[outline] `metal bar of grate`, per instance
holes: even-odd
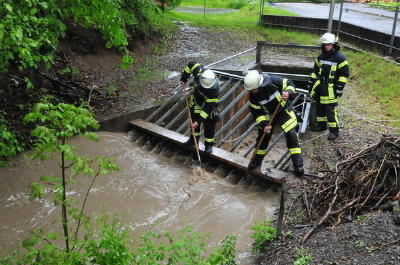
[[[253,123],[246,131],[242,136],[242,137],[239,138],[231,149],[230,152],[233,152],[242,142],[250,133],[257,125],[256,123]]]
[[[155,122],[156,125],[158,125],[163,121],[172,113],[183,103],[184,99],[184,97],[183,97],[177,101],[170,109]]]
[[[246,117],[239,122],[228,134],[218,143],[217,147],[221,147],[228,138],[232,136],[233,132],[234,133],[242,126],[252,117],[251,113],[249,113]]]
[[[220,116],[222,117],[237,103],[247,92],[248,91],[244,90],[230,103],[229,104],[222,112],[221,110]],[[184,134],[186,135],[186,134],[190,132],[188,131],[191,129],[187,129]],[[239,84],[242,82],[238,82]],[[233,87],[234,88],[236,85]]]
[[[225,123],[223,127],[215,134],[215,138],[217,138],[228,129],[230,128],[233,123],[247,108],[249,104],[249,102],[247,102],[247,103],[243,105],[239,111],[233,116],[232,117],[229,121]]]

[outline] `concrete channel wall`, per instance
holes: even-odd
[[[341,22],[339,35],[341,39],[348,41],[358,46],[376,50],[384,54],[388,54],[389,46],[391,38],[391,35],[357,26],[345,22]],[[266,26],[271,26],[285,28],[289,28],[305,32],[309,32],[317,34],[322,34],[327,31],[328,25],[328,19],[286,16],[270,15],[263,15],[261,21],[262,24]],[[396,36],[394,39],[394,47],[392,57],[400,56],[400,37]],[[335,29],[337,29],[339,24],[337,20],[333,20],[333,32],[337,33]]]

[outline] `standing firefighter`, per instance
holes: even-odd
[[[200,135],[200,124],[203,123],[204,129],[204,137],[205,153],[211,153],[214,143],[215,127],[220,115],[217,107],[219,99],[219,87],[217,78],[214,72],[208,69],[193,60],[185,67],[181,77],[181,85],[185,85],[190,76],[194,75],[194,83],[193,81],[194,92],[189,101],[189,105],[191,109],[192,124],[191,125],[195,132],[194,136],[190,137],[186,144],[189,145],[193,145],[194,141],[193,137],[195,136],[198,142]]]
[[[266,134],[254,158],[248,166],[249,171],[261,166],[263,159],[268,151],[268,147],[271,135],[276,125],[279,125],[285,133],[287,146],[289,150],[296,175],[301,176],[304,174],[303,161],[296,131],[297,119],[294,111],[288,108],[287,100],[295,97],[295,87],[293,82],[279,76],[274,76],[266,74],[260,74],[255,70],[249,70],[244,79],[244,87],[250,94],[250,110],[258,125],[258,133],[257,142],[258,144],[265,131]],[[277,108],[276,115],[272,121],[271,126],[267,126],[269,120]]]
[[[312,73],[309,88],[310,92],[310,96],[316,99],[317,121],[317,126],[312,131],[322,131],[326,130],[328,125],[330,134],[329,132],[328,140],[335,140],[339,135],[339,124],[337,110],[338,98],[342,96],[344,87],[349,76],[349,68],[347,59],[343,54],[339,52],[340,48],[334,34],[326,33],[319,39],[322,45],[322,53],[315,59],[314,70]]]

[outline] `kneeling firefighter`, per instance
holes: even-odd
[[[268,152],[268,146],[274,129],[278,124],[285,133],[287,146],[290,153],[294,169],[296,175],[300,176],[304,175],[303,160],[296,131],[297,123],[297,118],[293,110],[288,108],[287,100],[295,98],[295,86],[292,81],[275,75],[269,75],[265,73],[261,74],[254,70],[249,70],[244,79],[244,88],[249,91],[250,111],[258,126],[258,131],[257,144],[261,139],[265,131],[266,134],[257,151],[254,158],[248,165],[248,170],[253,170],[262,165],[262,161]],[[272,121],[271,126],[267,126],[270,116],[276,111],[275,117]]]
[[[218,103],[219,101],[219,87],[218,80],[215,74],[212,70],[207,69],[203,66],[195,61],[191,61],[184,69],[180,80],[181,85],[185,85],[189,78],[192,76],[194,77],[193,85],[194,91],[189,101],[189,105],[191,112],[192,122],[191,126],[194,130],[195,134],[190,137],[186,144],[189,145],[194,145],[194,137],[199,141],[200,135],[200,126],[203,122],[204,130],[204,144],[206,153],[211,153],[215,141],[214,137],[216,124],[219,119]]]

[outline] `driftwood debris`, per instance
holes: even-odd
[[[396,136],[383,136],[377,143],[354,154],[348,156],[343,160],[337,163],[335,172],[328,172],[323,180],[308,189],[306,198],[308,198],[306,204],[309,213],[310,221],[314,223],[313,227],[310,229],[302,239],[303,244],[318,227],[324,224],[336,224],[340,223],[343,217],[351,219],[360,214],[375,209],[389,201],[397,199],[400,188],[400,137]]]

